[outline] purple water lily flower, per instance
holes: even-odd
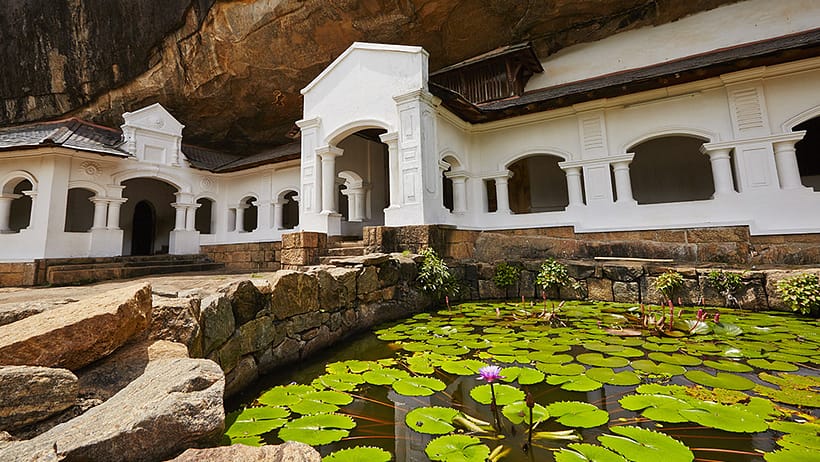
[[[485,380],[488,384],[493,382],[504,378],[500,373],[502,369],[498,366],[494,366],[490,365],[480,368],[478,372],[480,375],[479,380]]]

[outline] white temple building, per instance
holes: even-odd
[[[331,235],[361,235],[363,227],[441,224],[469,230],[483,230],[572,226],[577,233],[747,225],[752,236],[820,232],[820,3],[808,0],[746,0],[663,25],[639,29],[567,48],[539,61],[529,44],[511,45],[430,74],[427,52],[420,47],[354,43],[305,88],[300,142],[244,157],[188,146],[183,139],[184,126],[158,103],[124,115],[120,131],[73,119],[0,128],[0,261],[29,261],[46,258],[197,253],[203,245],[277,241],[293,230],[319,231]]]

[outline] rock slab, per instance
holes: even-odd
[[[237,461],[250,462],[321,462],[321,455],[312,447],[303,443],[293,442],[287,442],[280,445],[273,446],[269,445],[258,447],[253,447],[242,445],[236,445],[203,449],[189,449],[178,457],[167,462],[233,462]]]
[[[0,368],[0,430],[13,430],[43,420],[68,408],[75,403],[78,393],[78,379],[73,373],[67,370],[34,366],[6,366]]]
[[[65,368],[71,370],[76,370],[108,355],[135,335],[145,330],[150,323],[152,302],[150,285],[136,285],[114,290],[37,314],[4,326],[0,326],[0,365],[30,365]]]
[[[217,364],[205,359],[174,358],[160,360],[150,363],[142,375],[106,402],[67,422],[59,425],[32,439],[12,444],[0,449],[0,460],[16,461],[20,460],[33,461],[60,460],[75,461],[147,461],[164,460],[187,448],[215,444],[222,434],[224,427],[223,392],[224,376]]]

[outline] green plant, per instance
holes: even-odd
[[[460,290],[458,282],[450,272],[448,266],[440,256],[431,248],[426,248],[421,250],[420,254],[423,258],[417,279],[422,290],[432,296],[435,300],[439,301],[446,297],[451,297],[457,295]]]
[[[722,270],[711,270],[706,277],[706,283],[725,297],[727,306],[731,306],[733,304],[739,304],[734,294],[743,287],[742,274],[736,273],[726,272]]]
[[[551,258],[543,263],[536,278],[536,283],[545,291],[554,290],[571,285],[572,281],[568,273],[567,267]]]
[[[656,277],[654,285],[655,289],[664,295],[670,302],[675,291],[682,287],[684,283],[684,279],[682,274],[674,270],[670,270]]]
[[[777,282],[777,289],[784,301],[790,305],[793,311],[806,315],[816,316],[820,315],[820,280],[817,275],[803,273],[799,275],[781,280]]]
[[[514,285],[518,282],[521,269],[520,267],[502,262],[496,266],[493,281],[497,288],[504,289]]]

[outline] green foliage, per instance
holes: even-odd
[[[442,300],[446,296],[454,296],[458,294],[460,287],[455,277],[451,274],[447,265],[441,257],[431,248],[425,248],[419,254],[424,258],[418,275],[417,280],[422,290],[438,301]]]
[[[557,289],[561,287],[569,287],[572,283],[566,266],[551,258],[543,263],[536,278],[536,283],[545,291]]]
[[[670,270],[658,276],[654,284],[656,290],[663,294],[668,300],[672,300],[672,297],[676,291],[682,287],[684,283],[684,279],[682,274],[674,270]]]
[[[521,268],[515,265],[510,265],[503,262],[496,266],[493,281],[496,287],[503,289],[514,285],[518,281]]]
[[[364,460],[371,462],[389,462],[392,458],[392,454],[380,448],[356,446],[356,447],[339,450],[323,458],[321,462],[354,462]]]
[[[793,277],[781,280],[777,282],[777,289],[784,301],[790,305],[793,311],[806,315],[816,316],[820,315],[820,280],[817,275],[809,274],[802,274]]]
[[[722,294],[733,294],[741,288],[743,287],[742,278],[742,274],[736,273],[726,272],[722,270],[712,270],[707,274],[706,279],[707,284]]]
[[[445,435],[432,440],[427,446],[425,450],[426,455],[433,461],[452,462],[450,461],[467,462],[481,462],[486,461],[490,454],[489,447],[481,443],[478,438],[465,435]]]

